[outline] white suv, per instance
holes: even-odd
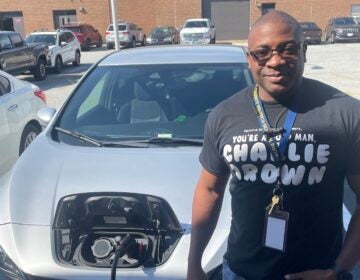
[[[180,32],[180,44],[215,44],[216,38],[215,32],[216,32],[215,26],[210,19],[204,18],[200,18],[198,19],[189,19],[184,23],[183,27]]]
[[[146,35],[145,35],[140,27],[133,23],[124,21],[118,21],[118,30],[119,42],[121,46],[125,46],[134,48],[136,45],[138,43],[144,46],[146,42]],[[114,33],[114,29],[113,24],[110,24],[107,29],[106,32],[106,40],[107,48],[110,49],[114,48],[115,42]]]
[[[28,35],[25,40],[28,43],[43,43],[49,46],[49,50],[47,56],[47,66],[53,68],[56,73],[60,73],[62,70],[64,64],[71,63],[75,66],[80,65],[81,51],[81,46],[79,42],[74,33],[68,30],[60,30],[56,31],[48,31],[34,32]]]

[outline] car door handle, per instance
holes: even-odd
[[[16,109],[18,106],[17,104],[15,104],[11,105],[8,109],[8,111],[12,111]]]

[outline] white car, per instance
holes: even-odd
[[[210,19],[204,18],[198,18],[196,19],[188,19],[184,24],[180,32],[180,44],[192,45],[193,44],[215,44],[216,40],[216,31],[214,23]]]
[[[42,43],[48,45],[49,49],[47,56],[47,66],[53,68],[56,73],[60,73],[62,70],[64,64],[72,63],[74,66],[78,66],[80,64],[81,54],[81,47],[80,43],[73,32],[69,30],[58,30],[56,31],[47,31],[35,32],[31,33],[26,37],[25,41],[30,44],[35,43]]]
[[[101,60],[83,77],[55,116],[53,108],[42,109],[39,113],[44,121],[52,119],[43,133],[39,135],[15,165],[10,174],[0,182],[0,275],[15,276],[19,279],[55,279],[98,280],[123,279],[132,280],[149,279],[178,280],[186,278],[187,261],[191,232],[191,206],[194,189],[200,170],[198,158],[202,145],[205,121],[211,109],[221,101],[253,83],[248,67],[244,49],[237,46],[164,46],[134,49],[112,53]],[[203,264],[210,279],[215,279],[213,275],[220,268],[226,247],[231,217],[229,192],[224,197],[224,205],[217,228],[205,252]]]
[[[2,175],[9,170],[17,159],[32,141],[42,130],[37,113],[40,109],[45,108],[45,96],[44,92],[34,85],[25,81],[22,81],[0,70],[0,175]]]

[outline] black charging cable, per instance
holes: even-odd
[[[111,275],[111,280],[115,280],[116,278],[116,272],[118,260],[125,254],[128,247],[131,243],[135,241],[134,238],[129,235],[126,235],[120,242],[115,251],[115,256],[112,264]]]

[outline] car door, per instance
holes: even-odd
[[[15,50],[14,50],[9,36],[7,33],[4,33],[0,34],[0,63],[1,69],[7,72],[11,72],[11,71],[16,69],[16,58],[13,54]]]
[[[66,63],[71,60],[71,44],[69,44],[68,39],[68,35],[67,37],[68,32],[63,32],[59,37],[59,42],[61,49],[63,60],[64,63]]]
[[[14,58],[14,62],[16,66],[17,69],[22,69],[27,70],[32,63],[32,49],[27,47],[25,43],[22,39],[20,35],[21,34],[15,33],[9,35],[11,41],[14,48],[16,48],[16,54]]]
[[[17,100],[13,96],[11,81],[6,77],[0,73],[0,156],[0,175],[6,172],[11,166],[16,159],[19,153],[18,150],[19,137],[18,134],[18,125],[20,120],[17,112],[19,108],[18,107]]]
[[[66,34],[66,39],[68,44],[68,48],[66,50],[68,53],[68,61],[66,62],[71,62],[75,60],[76,46],[76,39],[74,34],[70,32],[65,32]]]

